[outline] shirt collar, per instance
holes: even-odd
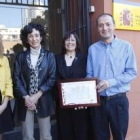
[[[116,35],[114,35],[114,39],[112,40],[113,41],[108,44],[112,47],[113,47],[115,43],[118,39]],[[101,41],[100,42],[106,46],[108,45],[101,39]]]

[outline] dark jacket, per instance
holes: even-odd
[[[85,78],[86,76],[86,57],[81,53],[76,53],[76,56],[73,62],[71,67],[70,67],[69,71],[67,71],[66,60],[65,62],[64,54],[60,54],[56,55],[56,60],[57,70],[56,74],[57,72],[57,80],[70,79]],[[58,86],[55,86],[55,88],[53,88],[53,95],[56,101],[57,99],[58,101],[58,91],[57,93],[58,89],[56,87]]]
[[[66,60],[65,62],[64,55],[62,54],[60,54],[56,56],[57,72],[58,79],[70,79],[81,78],[85,78],[86,76],[86,57],[81,53],[76,53],[76,56],[69,71],[71,72],[69,73],[67,73]]]
[[[42,117],[40,118],[46,117],[52,114],[54,110],[53,109],[53,103],[52,96],[50,92],[51,89],[54,84],[56,79],[55,80],[56,66],[55,59],[54,54],[46,50],[42,47],[41,49],[41,53],[44,53],[44,57],[43,60],[39,66],[38,81],[38,90],[40,90],[44,93],[43,94],[38,101],[37,107],[38,113],[37,112],[38,117]],[[28,66],[26,58],[27,54],[31,53],[29,48],[27,51],[19,53],[16,58],[14,76],[14,94],[17,99],[17,105],[18,117],[19,119],[24,121],[25,120],[26,112],[27,108],[25,106],[25,102],[23,98],[23,96],[27,95],[29,94],[30,80],[30,69]]]

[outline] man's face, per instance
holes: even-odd
[[[114,36],[114,34],[115,26],[112,19],[109,15],[105,15],[101,16],[98,20],[98,26],[97,24],[98,28],[98,31],[100,35],[104,42],[109,42],[113,40]]]

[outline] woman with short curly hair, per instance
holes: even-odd
[[[21,35],[20,36],[23,44],[27,49],[27,50],[18,54],[16,60],[15,64],[14,79],[14,89],[15,97],[17,97],[18,118],[22,123],[22,134],[23,140],[34,140],[33,134],[34,126],[34,116],[36,116],[38,121],[40,133],[40,140],[52,140],[51,132],[50,115],[52,115],[54,110],[53,109],[53,102],[52,97],[50,91],[55,81],[55,71],[56,69],[55,58],[53,54],[45,49],[45,32],[43,27],[39,24],[34,23],[30,23],[24,27],[21,31]]]

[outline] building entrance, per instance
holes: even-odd
[[[51,51],[55,53],[59,53],[61,50],[61,44],[63,35],[67,32],[76,32],[81,40],[82,50],[85,53],[87,53],[87,48],[89,47],[90,43],[90,34],[89,15],[88,11],[89,5],[89,0],[0,0],[0,7],[4,8],[5,10],[9,10],[9,17],[12,16],[11,10],[14,9],[18,9],[20,13],[21,26],[12,28],[13,27],[7,27],[0,24],[0,33],[3,37],[5,43],[4,46],[6,48],[5,52],[6,54],[8,49],[12,54],[14,50],[13,47],[18,48],[19,46],[22,47],[21,45],[20,38],[20,29],[29,22],[32,21],[41,23],[45,28],[47,33],[46,40],[47,48]],[[12,139],[15,140],[15,136],[17,140],[21,140],[21,132],[20,127],[17,126],[15,131],[13,132],[7,133],[4,138],[4,140]],[[53,140],[57,140],[56,134],[56,130],[55,121],[53,120],[52,132],[53,134]],[[37,126],[35,130],[36,132],[36,136],[34,137],[38,138],[38,135]],[[19,20],[14,17],[12,22],[19,22],[17,21]],[[18,49],[18,51],[22,51],[22,49]],[[9,20],[8,18],[7,16],[7,20]],[[10,66],[13,67],[13,65]]]

